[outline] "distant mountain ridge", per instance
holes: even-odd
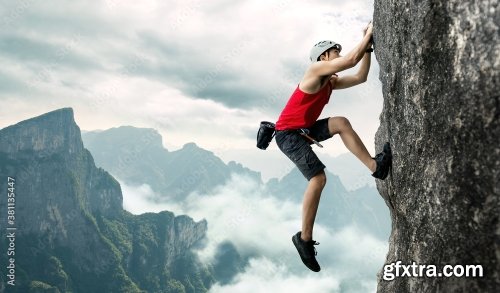
[[[172,199],[177,200],[184,198],[192,192],[206,193],[216,186],[224,184],[230,179],[231,173],[245,174],[260,182],[262,177],[259,172],[252,171],[235,162],[230,162],[226,165],[223,161],[211,152],[199,147],[194,143],[187,143],[181,149],[171,152],[164,148],[160,134],[155,129],[139,128],[128,126],[124,126],[101,131],[92,131],[84,133],[82,137],[85,145],[93,154],[97,164],[129,184],[148,184],[152,189],[166,200]]]
[[[303,193],[307,186],[307,182],[297,169],[293,168],[290,172],[281,179],[271,179],[265,185],[261,179],[260,173],[251,170],[236,162],[229,162],[226,166],[221,159],[211,152],[203,149],[192,143],[188,143],[182,148],[173,152],[169,152],[163,148],[161,135],[154,129],[123,126],[102,131],[94,132],[87,132],[83,134],[84,143],[95,156],[96,164],[101,166],[128,184],[134,184],[138,185],[147,184],[166,201],[174,200],[182,202],[191,192],[195,191],[202,195],[209,192],[214,188],[228,182],[232,173],[242,174],[254,179],[257,183],[265,186],[270,196],[286,201],[302,202]],[[328,181],[323,194],[318,212],[317,221],[334,230],[339,230],[348,225],[357,225],[363,230],[385,241],[390,233],[390,221],[387,207],[375,188],[368,185],[352,191],[346,190],[339,177],[326,169]],[[344,158],[345,164],[351,160]]]
[[[200,263],[190,250],[206,236],[207,221],[195,222],[187,216],[175,216],[170,212],[148,213],[137,216],[123,210],[121,189],[117,181],[107,171],[96,167],[91,154],[83,145],[79,128],[74,121],[72,108],[63,108],[16,124],[0,130],[0,190],[7,190],[7,177],[15,178],[16,185],[15,210],[15,263],[16,287],[9,286],[5,280],[8,258],[6,253],[0,254],[1,291],[18,292],[145,292],[205,292],[215,280],[213,268]],[[0,209],[4,212],[7,208],[7,197],[3,195],[0,199]],[[2,247],[7,247],[6,229],[1,229]],[[0,227],[7,227],[7,217],[1,216]]]

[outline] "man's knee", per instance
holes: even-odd
[[[322,171],[317,174],[313,177],[312,177],[310,181],[313,181],[314,184],[316,184],[322,188],[326,185],[327,178],[325,173],[323,169]]]
[[[336,116],[338,117],[330,117],[328,122],[329,130],[331,135],[337,134],[345,130],[352,128],[351,124],[347,118],[340,116]]]

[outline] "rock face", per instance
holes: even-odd
[[[378,292],[496,292],[500,286],[500,228],[499,224],[500,172],[499,124],[500,98],[500,57],[498,1],[448,1],[434,0],[412,1],[375,1],[374,17],[375,54],[380,66],[380,79],[383,85],[384,107],[380,117],[381,123],[376,136],[377,151],[381,149],[384,142],[389,141],[393,149],[393,171],[386,181],[377,181],[378,189],[391,210],[392,230],[386,264],[400,260],[404,264],[435,264],[439,271],[445,264],[458,265],[482,265],[484,278],[402,277],[389,281],[383,280],[384,270],[379,271]]]
[[[151,292],[183,290],[187,292],[204,292],[213,280],[209,271],[197,261],[190,249],[206,235],[207,221],[195,222],[187,216],[175,216],[169,212],[143,214],[135,216],[123,210],[120,185],[110,174],[95,165],[90,152],[83,147],[79,128],[74,121],[72,109],[65,108],[27,120],[0,130],[0,189],[7,192],[7,177],[15,177],[15,240],[16,286],[17,292],[37,292],[40,288],[50,289],[54,292],[140,292],[144,290]],[[4,213],[7,209],[7,196],[0,196],[0,209],[3,215],[0,219],[2,248],[8,245],[6,236],[7,218]],[[3,252],[0,256],[2,283],[0,289],[12,289],[4,281],[7,254]]]

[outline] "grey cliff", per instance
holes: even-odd
[[[403,263],[433,264],[440,268],[445,265],[482,265],[484,276],[480,278],[466,277],[402,277],[389,281],[383,279],[383,268],[378,274],[378,292],[497,292],[500,287],[500,228],[499,223],[500,171],[499,77],[500,67],[499,18],[498,1],[450,1],[434,0],[412,1],[376,1],[374,16],[375,55],[380,65],[380,79],[383,85],[384,105],[380,118],[380,126],[376,134],[377,152],[387,140],[391,143],[394,156],[392,174],[384,181],[377,180],[377,188],[391,210],[392,230],[386,264],[399,260]]]

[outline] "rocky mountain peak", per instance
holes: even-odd
[[[105,130],[85,132],[83,134],[86,146],[98,143],[103,147],[111,151],[119,151],[120,149],[127,148],[129,152],[146,151],[152,151],[160,149],[163,150],[162,137],[157,130],[150,128],[138,128],[130,126],[121,126]]]
[[[81,152],[83,149],[80,130],[74,120],[73,110],[70,108],[62,108],[18,123],[0,130],[0,148],[4,153],[13,154],[22,154],[23,152],[36,153],[37,156],[49,156],[56,153],[65,154],[71,154]]]
[[[123,210],[120,184],[108,172],[95,166],[91,153],[83,147],[80,131],[74,120],[72,108],[63,108],[16,124],[0,130],[0,178],[15,177],[15,206],[16,242],[22,245],[16,254],[16,270],[21,271],[16,287],[18,292],[36,291],[32,287],[42,287],[53,292],[146,292],[171,291],[171,283],[180,288],[196,283],[202,293],[211,282],[210,272],[204,269],[190,249],[207,234],[207,221],[195,222],[187,216],[175,216],[172,212],[148,213],[136,216]],[[146,131],[153,144],[160,142],[156,132]],[[0,196],[0,208],[7,211],[8,199]],[[7,217],[0,217],[0,227],[7,227]],[[6,229],[2,230],[3,247],[7,244]],[[7,190],[7,179],[0,183],[1,190]],[[150,282],[162,278],[165,282]],[[2,263],[6,263],[6,258],[1,258]],[[130,153],[135,156],[137,149]],[[0,272],[5,277],[4,268]]]

